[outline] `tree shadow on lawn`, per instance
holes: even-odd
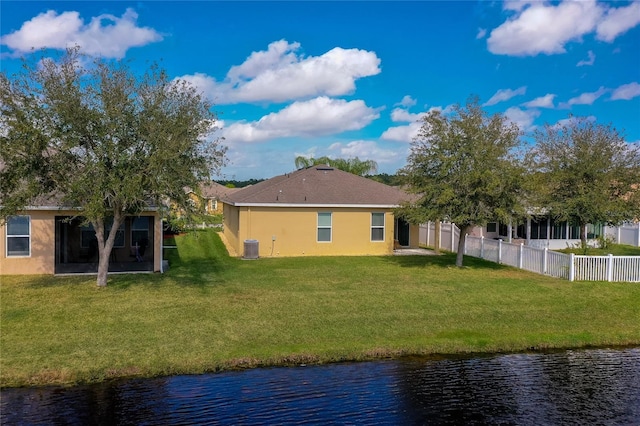
[[[384,260],[402,267],[435,267],[451,269],[456,267],[456,253],[444,253],[440,255],[414,255],[392,256],[386,256]],[[508,266],[469,256],[464,256],[463,264],[463,268],[497,270],[502,270],[509,267]]]

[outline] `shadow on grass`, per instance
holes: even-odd
[[[456,268],[456,253],[444,253],[440,255],[418,255],[388,256],[384,258],[389,262],[395,264],[401,267],[423,267],[427,266],[445,268]],[[469,256],[465,256],[463,262],[463,268],[498,270],[506,269],[508,266]]]

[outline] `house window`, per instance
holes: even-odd
[[[119,227],[116,233],[116,237],[114,243],[114,248],[121,248],[125,247],[125,226],[124,221]],[[113,225],[113,219],[109,219],[105,227],[105,237],[107,239]]]
[[[94,240],[96,240],[95,230],[91,224],[88,224],[80,226],[81,234],[81,248],[89,248]]]
[[[331,242],[332,217],[332,213],[320,212],[318,213],[317,228],[317,242]]]
[[[495,233],[497,230],[497,223],[495,222],[491,222],[486,224],[486,231],[490,233]]]
[[[548,222],[547,218],[541,218],[537,219],[533,219],[531,222],[531,231],[530,238],[534,240],[547,239],[547,227]]]
[[[371,213],[371,241],[384,241],[384,237],[385,223],[384,213]]]
[[[133,246],[138,245],[147,247],[149,243],[149,217],[145,216],[141,216],[133,219],[131,230],[131,245]]]
[[[10,216],[7,220],[6,227],[7,231],[6,240],[6,253],[7,257],[12,256],[30,256],[30,235],[31,231],[30,226],[30,216]]]

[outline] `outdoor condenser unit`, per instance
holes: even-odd
[[[258,240],[245,240],[244,243],[244,254],[243,258],[246,259],[258,259],[259,255],[259,244]]]

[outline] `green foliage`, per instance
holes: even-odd
[[[401,186],[403,182],[402,177],[397,174],[391,175],[384,173],[377,174],[364,176],[375,181],[391,186]]]
[[[216,180],[216,182],[226,187],[231,188],[242,188],[247,186],[256,184],[264,180],[265,179],[259,179],[251,178],[253,179],[243,180]]]
[[[54,195],[57,203],[82,210],[82,215],[96,228],[100,251],[99,284],[106,284],[106,264],[116,231],[125,216],[139,214],[152,203],[160,207],[166,200],[186,210],[192,208],[184,187],[195,187],[223,165],[226,149],[210,135],[215,129],[216,117],[208,103],[186,81],[170,80],[165,71],[153,64],[143,76],[135,76],[123,61],[87,60],[76,47],[58,58],[46,57],[25,61],[23,71],[15,75],[0,74],[0,127],[4,130],[0,135],[0,217],[5,217],[33,203],[36,199]],[[109,218],[114,220],[110,236],[102,235],[103,225]]]
[[[509,124],[501,114],[489,116],[481,109],[478,99],[471,97],[464,107],[456,104],[453,116],[445,116],[439,111],[433,111],[424,116],[422,126],[417,137],[413,140],[407,166],[401,171],[408,190],[416,195],[417,199],[398,210],[398,214],[413,223],[421,223],[446,219],[457,224],[463,236],[473,226],[482,226],[491,221],[502,220],[506,222],[513,216],[522,211],[523,191],[523,168],[517,152],[519,145],[519,130],[515,124]],[[462,243],[458,255],[458,266],[462,265]]]
[[[358,157],[347,159],[338,158],[334,159],[327,157],[314,158],[302,156],[298,156],[295,160],[295,164],[298,169],[310,167],[314,165],[326,165],[354,174],[361,176],[371,173],[375,173],[377,170],[377,163],[373,160],[360,160]]]
[[[544,129],[535,133],[536,144],[528,154],[528,162],[537,190],[532,192],[532,202],[544,208],[558,220],[566,220],[580,225],[583,245],[587,242],[584,227],[587,223],[617,225],[622,222],[640,218],[640,148],[627,143],[617,130],[610,125],[602,125],[584,117],[570,117],[563,126],[546,125]]]

